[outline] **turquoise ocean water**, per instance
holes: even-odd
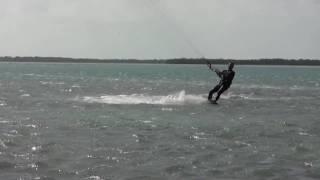
[[[212,105],[206,102],[207,93],[217,82],[217,76],[204,65],[157,65],[135,64],[57,64],[35,63],[0,63],[0,179],[11,180],[51,179],[136,180],[180,179],[184,180],[231,179],[288,179],[292,180],[299,179],[315,180],[320,178],[320,67],[273,66],[235,66],[236,76],[232,86],[221,98],[218,105]]]

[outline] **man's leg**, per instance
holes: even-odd
[[[219,90],[221,87],[221,85],[219,84],[217,85],[210,91],[208,96],[208,100],[211,100],[214,93],[216,93],[218,90],[219,92]]]
[[[215,101],[218,101],[220,97],[221,94],[229,88],[229,86],[222,86],[222,88],[218,91]]]

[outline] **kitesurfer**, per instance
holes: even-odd
[[[225,70],[221,71],[217,69],[213,69],[211,65],[212,64],[208,62],[208,66],[210,70],[214,71],[218,76],[220,79],[220,81],[218,85],[217,85],[209,92],[208,99],[210,101],[213,103],[217,103],[217,102],[219,99],[221,94],[228,89],[231,85],[235,75],[235,72],[233,71],[234,63],[230,62],[228,65],[228,70]],[[213,99],[212,101],[212,97],[214,93],[218,93],[217,94],[214,101]]]

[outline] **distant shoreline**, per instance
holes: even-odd
[[[217,59],[195,58],[187,58],[165,59],[149,59],[151,60],[146,59],[142,60],[136,59],[100,59],[78,58],[51,57],[11,57],[5,56],[7,57],[0,57],[0,62],[31,62],[54,63],[123,63],[146,64],[205,64],[209,62],[213,64],[225,64],[231,61],[238,65],[295,65],[300,66],[298,65],[305,66],[320,66],[320,60],[306,59],[283,59],[279,58],[265,59],[245,59],[241,60],[237,59]]]

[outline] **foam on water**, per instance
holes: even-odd
[[[164,105],[173,105],[194,104],[200,104],[206,102],[206,98],[202,95],[187,95],[184,90],[177,93],[166,95],[156,95],[154,96],[141,94],[123,95],[105,95],[98,97],[86,96],[81,99],[85,102],[94,103],[116,104],[143,104]]]
[[[7,147],[4,142],[4,141],[0,139],[0,147],[5,148],[3,149],[7,149]]]
[[[175,105],[198,104],[207,103],[207,94],[186,94],[185,90],[180,91],[180,92],[167,95],[150,95],[142,94],[120,95],[113,95],[91,96],[85,96],[81,98],[76,98],[75,101],[81,101],[89,103],[117,104],[125,104],[130,105],[139,104],[162,105]],[[271,97],[257,96],[253,93],[247,94],[242,93],[238,94],[234,94],[233,92],[229,92],[221,95],[221,99],[236,100],[262,101],[285,101],[305,99],[310,99],[310,97],[301,97],[303,96],[297,97]]]

